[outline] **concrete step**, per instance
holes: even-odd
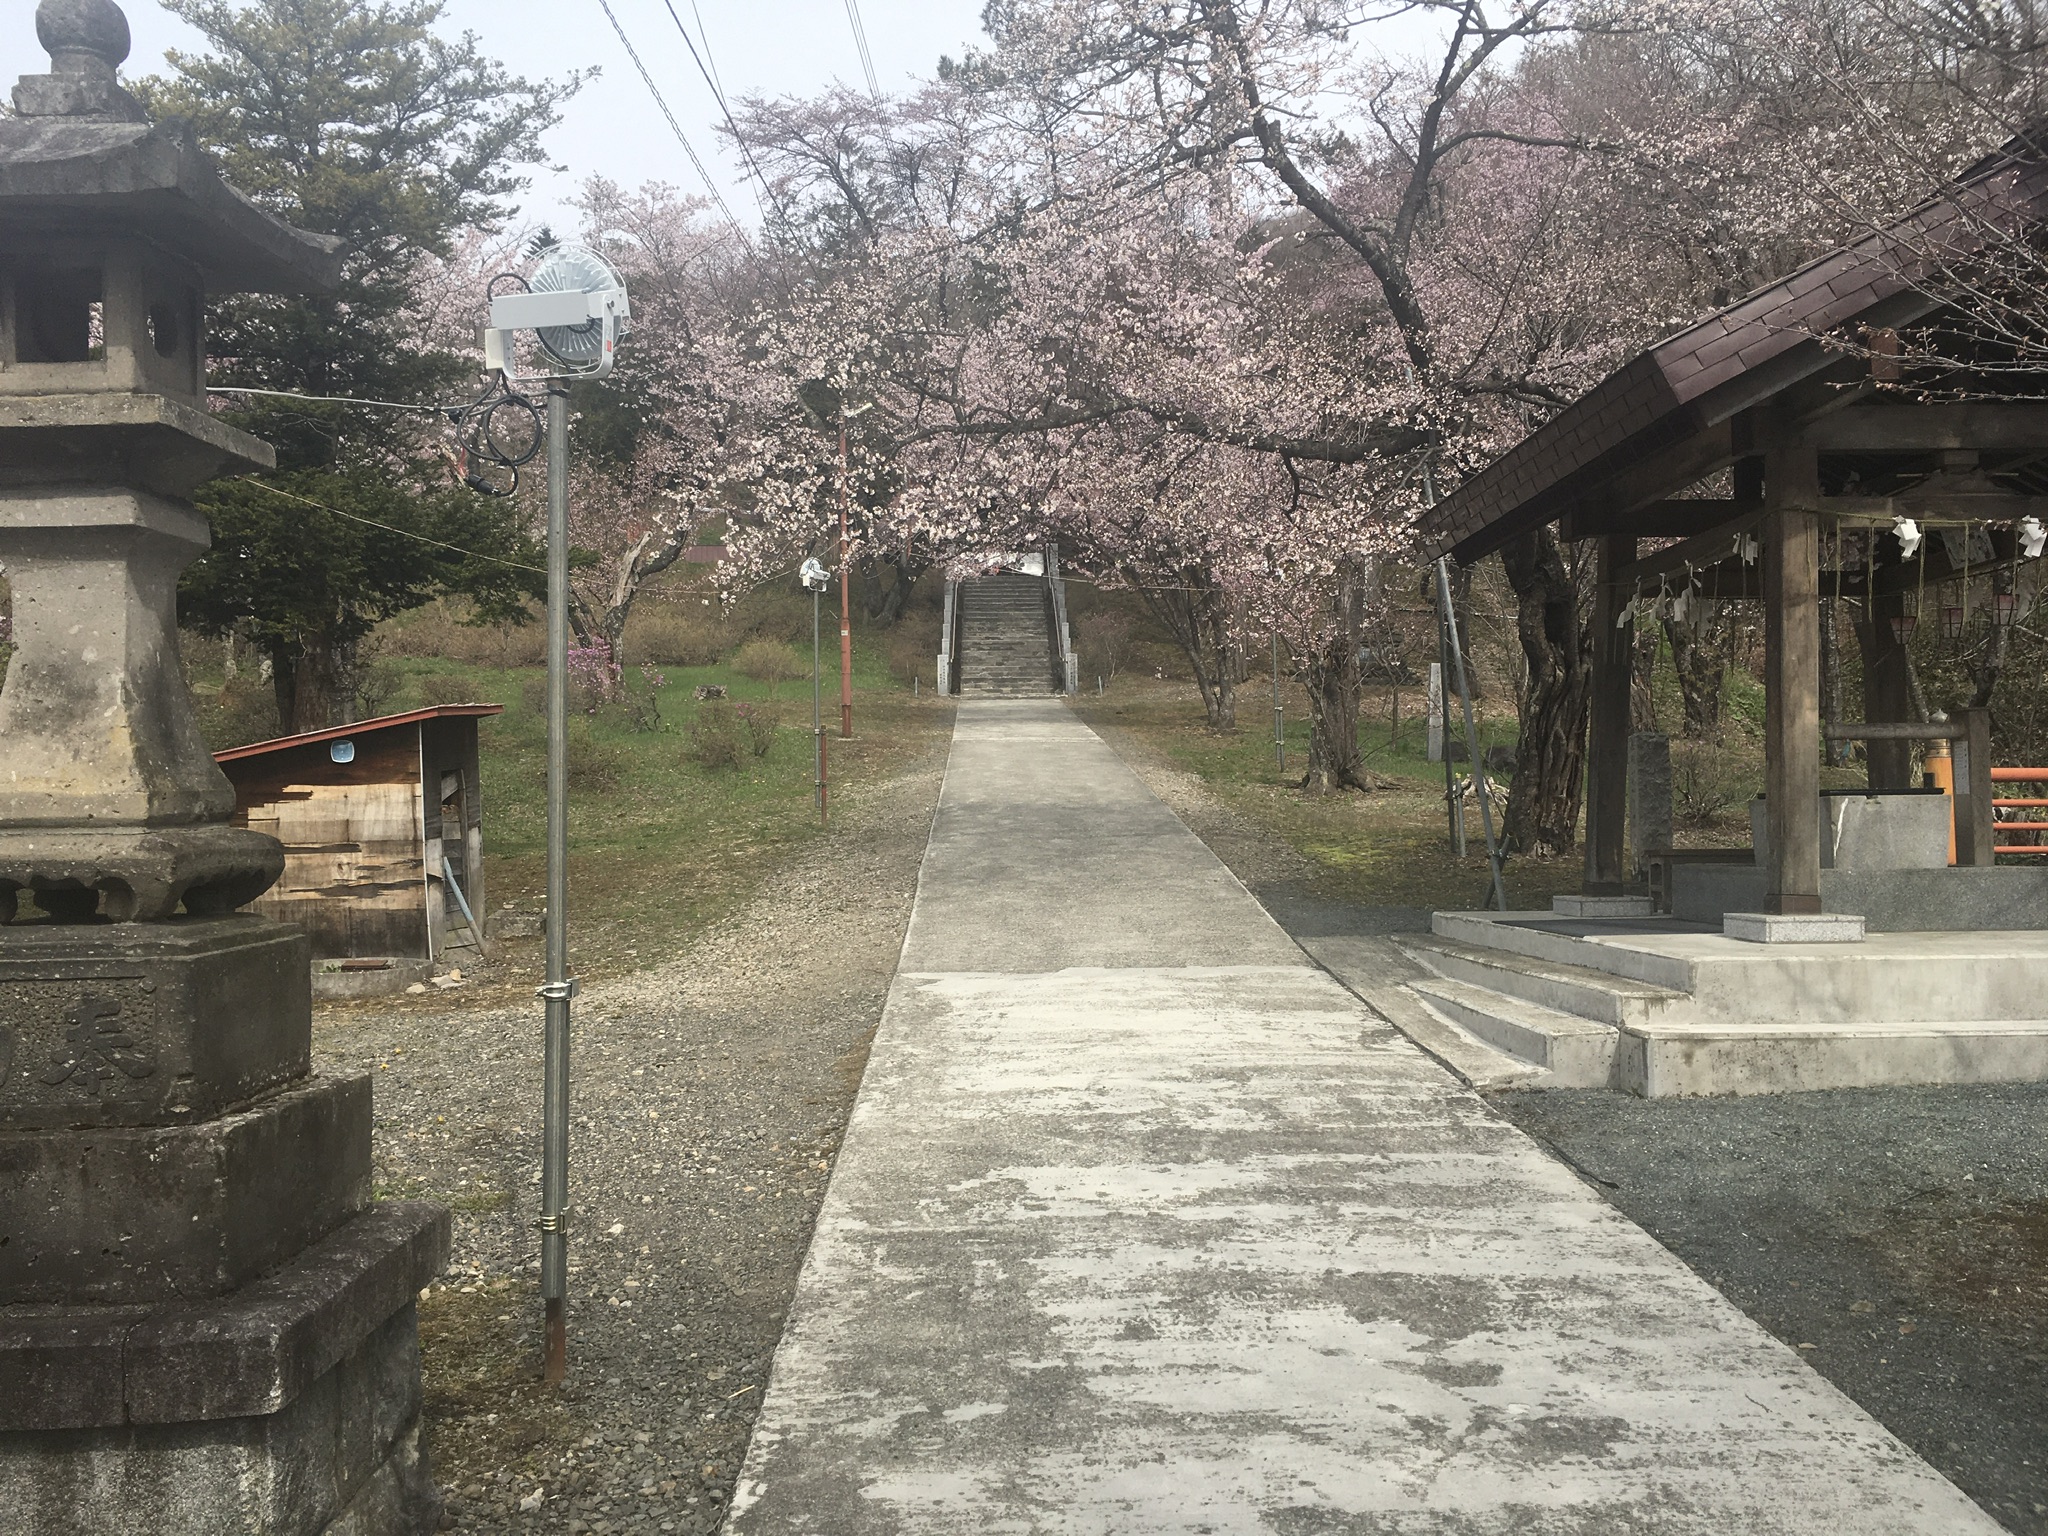
[[[1689,1008],[1693,1000],[1685,992],[1564,962],[1474,944],[1436,934],[1400,935],[1395,942],[1419,965],[1438,976],[1489,990],[1561,1014],[1569,1014],[1612,1029],[1640,1023]]]
[[[1518,927],[1502,919],[1527,919],[1542,922],[1563,921],[1549,911],[1491,914],[1436,912],[1431,923],[1437,937],[1462,941],[1479,948],[1506,951],[1682,992],[1690,992],[1694,980],[1691,962],[1682,958],[1607,945],[1546,928]]]
[[[1473,1087],[1490,1090],[1539,1086],[1548,1071],[1485,1042],[1425,1003],[1410,987],[1429,976],[1382,935],[1302,935],[1296,941],[1320,965],[1383,1018]]]
[[[1433,978],[1408,982],[1408,989],[1439,1013],[1489,1045],[1546,1072],[1542,1081],[1528,1086],[1578,1088],[1608,1086],[1616,1050],[1618,1029],[1461,981]]]
[[[1622,1032],[1616,1049],[1612,1086],[1644,1097],[1742,1095],[1860,1087],[2048,1081],[2048,1020],[1999,1021],[1922,1024],[1653,1024]]]

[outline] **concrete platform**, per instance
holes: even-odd
[[[727,1526],[737,1536],[1401,1532],[1401,1536],[1725,1536],[1989,1536],[2000,1528],[1947,1482],[1295,947],[1210,853],[1059,703],[966,701],[905,951],[802,1276]],[[1409,964],[1387,945],[1385,977],[1399,983]]]
[[[1843,1087],[2048,1080],[2048,931],[1871,933],[1859,943],[1753,943],[1674,918],[1576,917],[1530,913],[1437,913],[1431,935],[1400,936],[1402,951],[1433,979],[1403,984],[1446,1024],[1536,1070],[1516,1086],[1586,1086],[1596,1075],[1597,1044],[1577,1042],[1570,1071],[1554,1070],[1550,1044],[1568,1033],[1557,1014],[1613,1031],[1607,1086],[1648,1096],[1774,1092]]]

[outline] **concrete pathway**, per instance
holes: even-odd
[[[2001,1529],[1951,1485],[1304,956],[1202,844],[1059,702],[966,703],[899,970],[811,1248],[728,1525],[737,1536],[866,1536],[870,1533],[1258,1533],[1269,1536],[1534,1536],[1988,1533]]]

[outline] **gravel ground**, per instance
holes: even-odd
[[[1557,1151],[1620,1208],[2018,1534],[2048,1534],[2048,1237],[2048,1085],[1838,1091],[1742,1098],[1644,1100],[1600,1090],[1494,1095],[1495,1108]]]
[[[437,997],[327,1010],[315,1023],[321,1069],[376,1073],[376,1173],[381,1193],[440,1198],[455,1210],[454,1264],[420,1306],[429,1452],[449,1504],[444,1529],[478,1532],[710,1532],[722,1519],[840,1137],[895,967],[941,778],[944,738],[918,771],[835,802],[836,830],[748,904],[665,963],[585,991],[574,1012],[569,1382],[557,1390],[538,1384],[539,1007]]]

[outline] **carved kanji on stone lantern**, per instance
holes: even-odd
[[[207,293],[317,291],[338,278],[337,243],[281,223],[226,185],[185,124],[154,124],[116,78],[129,31],[112,0],[43,0],[35,20],[53,67],[15,86],[16,116],[0,120],[0,567],[12,592],[14,653],[0,692],[0,1530],[200,1536],[289,1530],[370,1536],[432,1529],[438,1506],[417,1447],[419,1380],[413,1297],[446,1258],[447,1214],[430,1205],[370,1202],[370,1083],[310,1072],[309,965],[301,931],[236,911],[275,881],[283,861],[275,840],[229,824],[235,798],[199,735],[179,664],[174,611],[178,573],[209,543],[206,523],[185,498],[206,478],[274,463],[268,446],[209,415],[204,394],[204,304]]]

